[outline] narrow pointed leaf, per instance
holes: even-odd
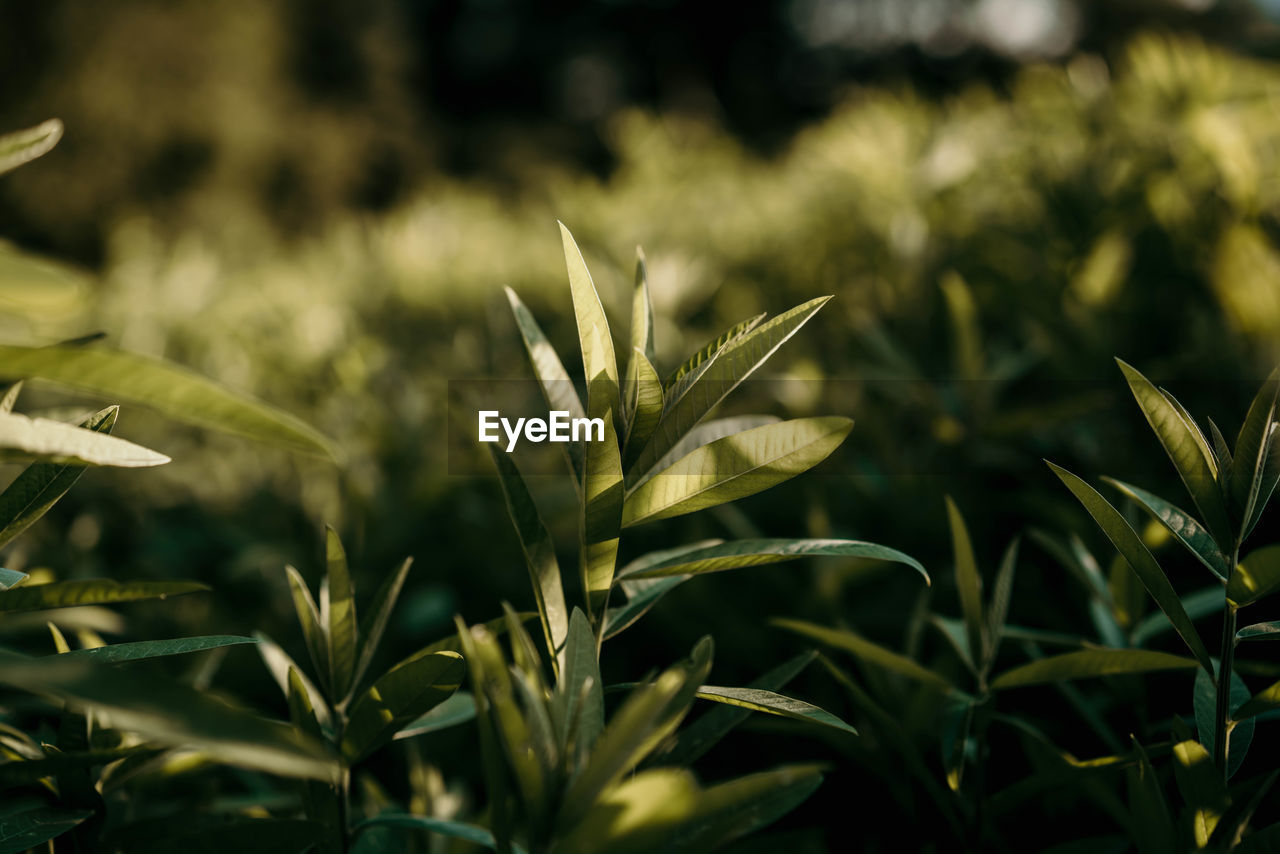
[[[412,558],[406,558],[395,572],[388,577],[376,595],[368,611],[360,624],[358,634],[360,646],[360,653],[352,679],[352,688],[358,687],[363,680],[373,660],[412,563]]]
[[[1280,390],[1280,368],[1276,368],[1270,375],[1254,397],[1237,437],[1228,480],[1233,507],[1241,520],[1248,520],[1252,515],[1264,477],[1264,471],[1271,429],[1276,417],[1277,395]]]
[[[327,635],[331,672],[331,683],[335,698],[344,698],[350,692],[355,669],[358,640],[354,592],[345,551],[337,533],[332,527],[326,527],[326,555],[329,604]]]
[[[1252,697],[1232,714],[1232,719],[1238,722],[1248,720],[1260,714],[1276,709],[1280,709],[1280,682],[1276,682],[1267,688]]]
[[[989,672],[997,656],[1009,609],[1020,542],[1019,538],[1015,537],[1008,546],[1002,558],[993,591],[989,610],[987,616],[987,631],[988,647],[985,654],[986,662],[983,668]]]
[[[1083,678],[1142,673],[1196,667],[1198,663],[1193,659],[1157,651],[1129,649],[1090,649],[1044,658],[1006,671],[991,682],[991,689],[997,690]]]
[[[6,545],[41,517],[63,496],[85,471],[85,467],[62,463],[36,463],[24,470],[0,495],[0,546]],[[118,407],[112,406],[95,413],[80,424],[82,428],[104,434],[110,433],[117,419]],[[12,387],[11,391],[20,387],[20,383]]]
[[[603,442],[589,442],[586,451],[581,530],[581,581],[587,599],[588,611],[593,620],[602,620],[613,581],[623,509],[623,477],[619,450],[612,413],[604,412]]]
[[[1272,545],[1255,550],[1248,555],[1237,565],[1228,582],[1227,597],[1241,607],[1256,602],[1280,588],[1280,545]]]
[[[710,420],[700,423],[694,427],[640,477],[630,477],[631,466],[626,467],[629,474],[627,481],[628,490],[634,489],[657,473],[666,469],[683,457],[701,447],[722,438],[738,434],[761,426],[780,423],[783,419],[770,415],[743,415]]]
[[[944,692],[952,691],[954,686],[941,675],[924,667],[912,659],[848,631],[832,629],[804,621],[780,618],[771,619],[772,624],[850,653],[863,662],[887,669]]]
[[[321,692],[283,649],[262,632],[254,632],[254,638],[257,642],[256,648],[265,665],[284,696],[288,698],[292,679],[291,672],[308,693],[308,705],[312,707],[322,725],[329,726],[330,714]]]
[[[1260,804],[1280,775],[1280,771],[1272,771],[1259,781],[1255,782],[1225,811],[1210,839],[1210,848],[1216,852],[1244,852],[1248,850],[1242,845],[1237,844]]]
[[[620,582],[619,585],[628,598],[626,604],[608,609],[605,616],[603,632],[603,639],[608,640],[632,625],[653,607],[662,596],[693,576],[671,576],[659,579],[626,581]]]
[[[975,661],[984,654],[987,644],[982,605],[981,577],[978,571],[970,538],[961,513],[948,495],[946,500],[955,564],[956,584],[967,632],[969,648]]]
[[[831,298],[821,297],[798,306],[742,334],[723,347],[695,382],[682,395],[673,390],[667,395],[669,402],[652,438],[641,454],[632,470],[636,476],[644,474],[715,407],[756,370]]]
[[[0,593],[0,612],[6,613],[156,599],[196,592],[209,591],[209,587],[201,583],[182,581],[150,581],[118,582],[107,579],[92,579],[55,582],[38,585],[28,585]]]
[[[149,467],[167,463],[171,460],[164,455],[122,439],[92,430],[44,418],[31,418],[10,412],[0,416],[0,460],[36,460],[55,465],[134,467]]]
[[[571,420],[585,417],[585,411],[574,385],[556,352],[530,312],[512,289],[508,287],[506,293],[532,367],[548,407],[549,411],[567,411]],[[575,483],[580,483],[582,476],[582,446],[580,442],[561,443]]]
[[[1236,634],[1236,642],[1249,641],[1280,640],[1280,620],[1262,623],[1253,624],[1240,629]]]
[[[562,750],[571,742],[581,751],[589,751],[604,728],[603,682],[600,675],[595,639],[589,620],[579,608],[572,611],[564,667],[552,700],[552,714],[557,730],[557,738]],[[576,731],[569,730],[576,725]]]
[[[64,127],[59,119],[51,118],[32,128],[0,135],[0,175],[39,157],[51,150],[62,136]]]
[[[637,259],[633,294],[630,343],[632,348],[639,349],[648,361],[652,362],[654,358],[654,319],[653,308],[648,285],[646,259],[642,248],[637,246]]]
[[[396,732],[444,701],[458,689],[465,672],[462,656],[452,652],[441,652],[395,667],[380,678],[352,704],[347,726],[343,734],[342,751],[349,761],[357,761],[393,739]]]
[[[767,690],[751,688],[729,687],[702,685],[695,694],[698,698],[759,712],[785,717],[829,727],[857,735],[855,728],[837,717],[815,705]]]
[[[1280,479],[1280,428],[1280,423],[1272,425],[1267,441],[1263,465],[1263,472],[1257,499],[1252,512],[1243,529],[1242,538],[1247,538],[1254,529],[1263,511],[1268,504]]]
[[[24,690],[55,696],[65,701],[86,705],[111,727],[140,733],[150,742],[199,749],[221,762],[288,776],[336,780],[337,764],[324,747],[278,722],[268,720],[185,686],[84,659],[28,659],[3,653],[0,682]]]
[[[148,357],[116,351],[67,347],[32,348],[0,345],[0,373],[11,378],[39,378],[114,399],[138,403],[182,421],[283,446],[300,451],[334,457],[335,449],[328,439],[301,420],[249,396],[232,391],[180,366]]]
[[[668,408],[678,402],[702,374],[727,346],[747,333],[764,320],[766,314],[762,313],[738,323],[694,352],[691,356],[664,380],[664,395],[668,403]]]
[[[1206,846],[1219,820],[1229,804],[1229,799],[1220,774],[1214,767],[1211,755],[1204,745],[1194,740],[1183,740],[1173,746],[1175,780],[1184,801],[1192,810],[1193,829],[1197,848]]]
[[[486,787],[492,826],[496,842],[496,849],[502,854],[512,854],[514,847],[511,840],[508,792],[511,788],[502,757],[494,707],[486,693],[486,675],[475,641],[476,636],[460,617],[455,615],[454,620],[457,632],[456,648],[463,653],[474,693],[481,765]]]
[[[1225,603],[1225,592],[1219,584],[1184,595],[1180,600],[1186,613],[1193,622],[1220,614]],[[1157,611],[1145,617],[1133,627],[1130,636],[1131,646],[1143,646],[1162,633],[1172,630],[1173,626],[1163,612]]]
[[[469,692],[459,690],[433,709],[399,730],[394,736],[394,740],[401,740],[441,730],[466,723],[474,719],[476,715],[476,707],[474,696]]]
[[[256,639],[250,637],[215,635],[171,639],[120,643],[60,653],[56,656],[59,660],[81,658],[110,663],[115,663],[197,652],[234,645],[257,643]]]
[[[663,551],[656,560],[647,555],[627,565],[617,574],[620,580],[661,578],[679,575],[697,575],[746,567],[778,563],[805,557],[852,557],[901,563],[915,569],[929,583],[929,577],[923,566],[913,558],[897,550],[869,542],[833,539],[802,539],[771,538],[744,540]]]
[[[640,350],[634,349],[628,366],[625,384],[623,406],[626,429],[624,444],[626,451],[623,461],[624,470],[631,464],[651,437],[660,419],[663,408],[663,392],[661,382],[653,366]]]
[[[853,425],[851,420],[838,417],[818,417],[793,420],[761,427],[721,439],[699,448],[649,479],[627,495],[623,509],[623,528],[687,513],[755,494],[812,468],[832,453],[847,436]]]
[[[1213,449],[1220,473],[1225,470],[1229,473],[1232,463],[1232,455],[1229,447],[1223,435],[1212,418],[1206,418],[1210,431]]]
[[[1199,741],[1204,745],[1210,755],[1214,755],[1216,741],[1217,679],[1200,670],[1196,677],[1193,688],[1193,707]],[[1244,761],[1253,738],[1255,723],[1252,719],[1240,719],[1231,729],[1227,742],[1227,779],[1233,776]],[[1250,700],[1250,692],[1237,671],[1231,673],[1231,683],[1229,701],[1229,717],[1234,719],[1236,711]]]
[[[17,381],[8,386],[0,399],[0,414],[8,414],[12,412],[23,387],[22,381]]]
[[[1209,531],[1220,544],[1232,542],[1233,533],[1216,480],[1217,473],[1211,464],[1212,454],[1195,424],[1184,416],[1181,407],[1160,392],[1138,371],[1123,361],[1117,360],[1133,394],[1150,425],[1162,444],[1182,479]]]
[[[1138,763],[1125,769],[1132,827],[1131,832],[1139,854],[1165,854],[1178,849],[1174,842],[1173,823],[1161,785],[1146,753],[1134,738],[1133,742],[1139,757]]]
[[[1226,581],[1229,570],[1228,560],[1212,537],[1194,517],[1163,499],[1138,487],[1107,477],[1101,479],[1124,493],[1164,526],[1191,554],[1219,578]]]
[[[290,587],[297,617],[316,673],[322,684],[327,689],[332,687],[329,681],[330,668],[328,654],[328,645],[319,610],[314,599],[299,572],[293,566],[286,566],[286,573]],[[341,698],[334,696],[334,702]]]
[[[600,383],[601,404],[599,408],[587,408],[592,417],[602,417],[605,408],[611,413],[616,423],[619,413],[619,376],[613,342],[602,304],[580,251],[568,229],[560,222],[560,227],[583,360],[584,372],[589,384]]]
[[[111,763],[127,757],[155,757],[162,750],[144,746],[70,752],[51,751],[36,759],[15,760],[0,762],[0,785],[15,786],[34,783],[45,777],[50,777],[69,770],[78,770]]]
[[[1213,670],[1208,653],[1171,584],[1160,566],[1137,534],[1118,511],[1113,507],[1095,490],[1081,479],[1062,468],[1049,463],[1050,467],[1087,510],[1133,570],[1202,666],[1209,672]]]
[[[568,630],[568,612],[565,602],[560,572],[553,543],[518,468],[509,455],[490,450],[498,471],[509,515],[518,537],[524,554],[546,643],[553,659],[559,659]]]

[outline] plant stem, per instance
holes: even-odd
[[[1214,762],[1225,781],[1227,774],[1227,768],[1230,704],[1230,700],[1237,617],[1237,608],[1231,601],[1227,600],[1224,605],[1223,618],[1223,626],[1217,688],[1214,734]]]

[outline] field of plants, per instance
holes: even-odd
[[[368,95],[386,121],[365,125],[349,105],[323,110],[273,84],[271,4],[236,3],[233,17],[178,3],[167,17],[134,3],[90,23],[44,20],[48,32],[85,32],[56,84],[36,83],[0,129],[0,319],[0,815],[0,852],[601,852],[1280,852],[1280,520],[1274,507],[1280,463],[1280,64],[1191,36],[1153,30],[945,89],[885,81],[843,89],[830,109],[765,145],[705,112],[623,105],[591,119],[607,169],[520,143],[485,143],[492,169],[436,168],[412,145],[389,54],[369,69]],[[481,443],[476,415],[599,419],[599,439]],[[374,205],[366,159],[385,142],[406,171]],[[161,76],[131,60],[129,33],[154,39]],[[184,58],[177,24],[205,27],[202,50]],[[270,133],[278,115],[298,133]]]

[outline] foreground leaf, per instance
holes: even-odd
[[[751,688],[725,687],[704,685],[699,687],[696,694],[698,698],[755,711],[826,726],[857,735],[854,727],[819,707],[797,699],[778,694],[773,691]]]
[[[1227,597],[1240,607],[1256,602],[1280,588],[1280,545],[1272,545],[1255,550],[1240,561],[1228,582]]]
[[[907,565],[919,572],[928,584],[929,577],[923,566],[913,558],[895,549],[863,541],[832,539],[802,539],[770,538],[743,540],[667,550],[640,558],[618,571],[619,580],[651,579],[682,575],[697,575],[746,567],[778,563],[805,557],[851,557],[895,562]]]
[[[343,734],[342,751],[349,761],[355,762],[392,740],[396,732],[444,701],[458,689],[465,672],[462,656],[452,652],[440,652],[399,665],[380,678],[352,704],[347,726]]]
[[[585,468],[580,536],[580,564],[582,588],[587,600],[588,614],[595,622],[603,619],[615,571],[623,504],[623,473],[613,415],[606,411],[603,416],[603,441],[588,443],[584,463]]]
[[[62,463],[36,463],[24,470],[0,495],[0,546],[6,545],[41,517],[63,496],[85,471],[85,467]],[[110,433],[117,419],[118,407],[112,406],[99,411],[82,422],[79,427],[103,434]]]
[[[149,467],[167,463],[171,460],[164,455],[127,441],[99,432],[44,418],[31,418],[10,412],[0,416],[0,459],[13,460],[36,460],[61,465],[132,467]]]
[[[473,720],[476,715],[476,706],[474,696],[468,692],[459,690],[436,707],[400,730],[394,735],[394,740],[406,739],[456,726]]]
[[[688,513],[755,494],[812,468],[832,453],[852,429],[853,421],[838,417],[816,417],[793,420],[761,427],[721,439],[697,449],[643,483],[627,495],[623,508],[623,528]]]
[[[991,689],[996,690],[1075,679],[1189,668],[1198,665],[1195,660],[1158,651],[1129,649],[1090,649],[1045,658],[1006,671],[991,682]]]
[[[0,374],[12,378],[36,377],[114,399],[139,403],[182,421],[292,448],[299,451],[335,457],[334,447],[328,439],[302,421],[249,396],[233,392],[189,370],[164,361],[128,353],[98,349],[87,350],[73,347],[32,347],[0,346]]]
[[[99,647],[69,651],[49,658],[66,659],[84,658],[106,663],[115,663],[197,652],[234,645],[259,642],[254,638],[224,635],[207,636],[110,644]]]
[[[602,406],[597,410],[589,406],[590,417],[602,417],[606,408],[617,424],[619,416],[619,376],[613,342],[604,310],[582,255],[573,237],[563,223],[559,223],[581,349],[585,376],[589,387],[598,382],[602,396]]]
[[[32,128],[0,135],[0,175],[41,156],[53,148],[62,136],[64,128],[62,122],[53,117]]]
[[[289,726],[257,716],[188,687],[86,660],[61,657],[29,659],[3,652],[0,656],[0,683],[87,706],[111,727],[141,733],[150,742],[198,749],[225,763],[287,776],[335,780],[338,764],[323,746],[300,735]]]
[[[1052,463],[1047,463],[1050,467],[1087,510],[1132,569],[1201,665],[1211,674],[1213,669],[1207,650],[1184,609],[1174,589],[1158,563],[1123,516],[1094,489],[1078,477]]]
[[[1253,624],[1240,629],[1236,634],[1236,642],[1247,641],[1280,640],[1280,620],[1262,623]]]
[[[190,593],[209,591],[209,586],[200,583],[183,581],[150,581],[118,582],[107,579],[92,579],[55,582],[37,585],[28,585],[0,593],[0,612],[7,613],[157,599]]]
[[[328,622],[326,635],[330,668],[330,681],[335,699],[344,699],[352,688],[351,684],[355,669],[358,640],[354,593],[345,550],[337,533],[333,528],[326,526],[326,542],[327,584],[324,589],[328,596]]]
[[[9,590],[25,581],[29,576],[25,573],[5,568],[0,568],[0,591],[4,591]]]

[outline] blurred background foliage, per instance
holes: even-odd
[[[110,346],[168,357],[296,413],[338,440],[347,457],[341,469],[123,412],[122,433],[174,457],[175,464],[142,474],[92,473],[5,561],[67,577],[114,574],[207,579],[219,592],[103,630],[158,637],[166,630],[289,633],[283,563],[319,570],[322,521],[340,525],[364,590],[407,555],[419,558],[387,657],[447,634],[456,609],[472,622],[495,616],[500,597],[525,607],[524,573],[494,479],[451,458],[446,435],[470,427],[474,413],[449,413],[449,380],[528,377],[501,285],[517,287],[559,348],[575,340],[555,219],[572,227],[616,326],[626,314],[635,244],[647,250],[661,369],[735,321],[831,292],[836,298],[734,409],[850,415],[858,422],[846,447],[812,476],[697,520],[657,526],[645,547],[729,534],[858,536],[904,549],[939,571],[950,561],[941,496],[954,494],[988,555],[1028,524],[1058,531],[1082,519],[1039,459],[1169,490],[1174,472],[1150,445],[1111,360],[1119,354],[1232,432],[1254,388],[1280,356],[1280,37],[1267,2],[1006,0],[800,0],[751,4],[738,11],[635,0],[573,3],[226,0],[219,2],[0,2],[0,113],[11,130],[58,115],[68,132],[52,154],[0,181],[0,326],[7,340],[36,344],[103,330]],[[777,613],[849,625],[897,644],[920,594],[853,561],[686,584],[614,653],[636,675],[710,632],[718,638],[717,682],[752,678],[792,643],[758,625]],[[1015,622],[1053,629],[1079,622],[1087,606],[1045,554],[1028,549],[1012,603]],[[822,810],[859,772],[845,770],[789,823],[797,843],[822,839]],[[574,538],[568,485],[548,480],[538,498],[566,544]],[[274,709],[270,679],[246,665],[219,678]],[[759,750],[796,758],[762,723]],[[816,676],[805,690],[839,708],[838,694]],[[734,755],[711,755],[710,779],[736,769]],[[947,572],[935,571],[934,601],[952,600]]]

